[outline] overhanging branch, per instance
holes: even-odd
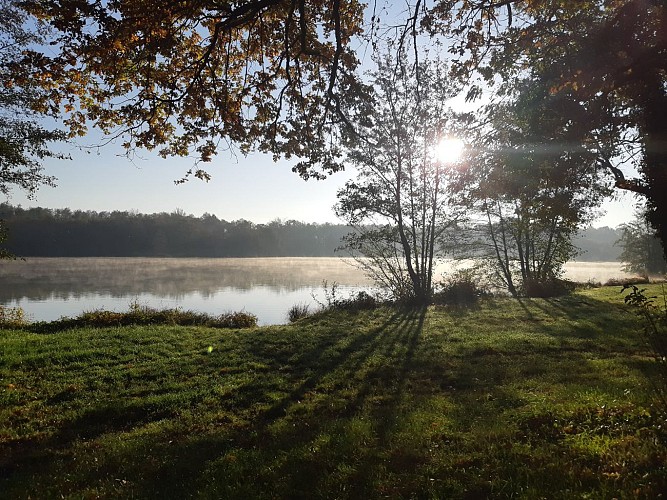
[[[621,170],[613,165],[612,164],[609,159],[602,157],[597,159],[598,167],[608,170],[614,176],[615,182],[615,186],[620,189],[631,191],[646,196],[649,194],[649,188],[644,182],[639,179],[627,179]]]

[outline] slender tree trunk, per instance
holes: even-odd
[[[528,250],[523,248],[524,241],[524,237],[522,227],[521,213],[517,211],[516,216],[516,227],[514,237],[516,241],[521,274],[524,284],[528,279],[527,260],[526,254]]]
[[[509,259],[507,252],[507,245],[505,236],[504,221],[502,214],[499,209],[500,228],[502,239],[502,256],[501,253],[501,247],[493,227],[493,223],[491,217],[491,212],[488,206],[488,200],[487,202],[486,209],[489,231],[493,244],[497,260],[499,264],[509,291],[515,297],[518,295],[513,282]]]
[[[415,271],[412,262],[412,253],[409,240],[406,235],[402,210],[402,198],[401,194],[402,186],[402,166],[400,146],[399,143],[397,172],[397,177],[395,195],[396,208],[397,212],[397,223],[400,240],[404,252],[407,270],[413,285],[413,291],[420,300],[421,288],[419,276]]]
[[[440,173],[436,171],[435,186],[433,193],[433,198],[431,201],[432,212],[429,227],[430,234],[429,235],[429,247],[428,276],[427,288],[429,295],[432,291],[432,285],[433,267],[436,231],[436,220],[438,204],[438,197],[440,178]]]

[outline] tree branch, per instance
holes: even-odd
[[[644,182],[638,179],[626,179],[625,176],[621,170],[613,165],[607,158],[601,157],[597,159],[598,168],[599,167],[607,170],[613,174],[615,181],[615,186],[620,189],[631,191],[646,196],[649,194],[649,188]]]

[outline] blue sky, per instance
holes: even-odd
[[[257,223],[264,223],[279,218],[285,220],[292,219],[307,222],[339,222],[332,210],[338,189],[352,176],[352,172],[340,172],[323,181],[304,181],[291,170],[292,163],[284,160],[274,163],[269,155],[256,154],[234,158],[223,153],[207,166],[213,177],[208,183],[193,179],[183,185],[175,185],[173,181],[182,177],[192,165],[192,160],[185,158],[163,159],[154,154],[142,152],[143,157],[129,160],[118,145],[112,144],[90,154],[74,147],[64,148],[72,157],[71,161],[49,160],[45,163],[47,172],[58,178],[57,188],[42,187],[33,200],[27,199],[23,193],[14,192],[8,201],[15,205],[105,211],[122,210],[136,210],[143,213],[170,212],[178,208],[197,217],[207,212],[227,220],[245,219]],[[627,194],[620,194],[619,199],[605,203],[606,214],[594,222],[594,226],[615,226],[632,219],[635,199]]]
[[[186,158],[163,159],[152,153],[140,152],[141,158],[128,159],[120,146],[112,144],[89,153],[74,147],[63,149],[73,157],[69,161],[49,160],[45,163],[46,171],[58,178],[56,188],[42,187],[31,201],[16,190],[8,201],[15,205],[104,211],[123,210],[136,210],[143,213],[170,212],[178,208],[197,216],[207,212],[227,220],[245,219],[258,223],[268,222],[277,218],[298,220],[308,222],[337,222],[332,207],[335,202],[337,190],[351,175],[344,171],[323,181],[305,181],[291,171],[292,163],[287,161],[273,162],[271,156],[260,154],[235,157],[222,153],[206,166],[214,178],[207,183],[194,178],[184,184],[175,185],[173,180],[180,179],[193,164],[193,160]]]
[[[186,158],[163,159],[149,152],[140,152],[142,158],[128,159],[119,144],[111,144],[89,153],[73,146],[61,148],[72,157],[71,161],[49,159],[45,162],[46,172],[58,178],[56,188],[41,187],[34,199],[27,199],[23,193],[14,191],[8,202],[26,207],[66,208],[97,211],[134,210],[144,213],[171,212],[178,208],[197,217],[207,212],[227,220],[245,219],[257,223],[264,223],[279,218],[283,220],[292,219],[307,222],[340,222],[331,209],[336,201],[336,192],[352,176],[352,172],[340,172],[323,181],[304,181],[290,169],[294,163],[284,160],[274,163],[269,155],[256,154],[234,157],[222,153],[206,166],[213,177],[208,183],[193,179],[183,185],[175,185],[174,180],[181,178],[193,165],[193,160]],[[603,208],[604,215],[594,222],[594,226],[614,226],[629,221],[633,216],[635,201],[628,193],[620,193],[617,200],[606,203]],[[403,18],[406,14],[389,1],[379,5],[383,17]],[[79,139],[80,146],[89,146],[101,142],[100,133],[93,132],[90,137]],[[359,54],[364,67],[370,63],[370,52],[361,46]],[[462,95],[451,102],[455,109],[469,108],[463,102]]]

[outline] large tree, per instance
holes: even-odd
[[[318,176],[339,169],[335,147],[331,147],[331,137],[340,121],[342,100],[354,95],[357,82],[353,74],[358,62],[349,42],[362,29],[363,7],[357,0],[312,1],[298,0],[209,1],[163,1],[157,9],[142,0],[111,0],[107,2],[72,0],[23,1],[25,8],[56,33],[47,50],[31,50],[17,72],[17,79],[37,79],[49,92],[42,105],[52,113],[68,112],[67,123],[72,134],[83,134],[91,123],[112,136],[123,136],[127,150],[139,147],[158,150],[162,156],[195,154],[200,161],[208,162],[219,149],[236,144],[243,153],[255,148],[275,154],[304,159],[295,168],[303,177]],[[210,176],[200,165],[189,172],[206,180]]]
[[[659,240],[655,237],[655,231],[647,223],[644,207],[636,210],[635,219],[621,226],[621,238],[615,243],[623,249],[619,260],[625,263],[625,270],[647,276],[667,273],[667,263],[663,255]]]
[[[378,2],[371,3],[373,14],[365,26],[362,6],[357,0],[306,1],[302,0],[204,1],[162,1],[159,9],[148,9],[142,0],[113,0],[106,2],[78,0],[25,0],[25,8],[58,33],[47,51],[35,51],[25,60],[19,75],[39,81],[51,92],[44,103],[52,112],[69,111],[68,123],[75,134],[92,122],[111,134],[125,134],[128,149],[138,146],[159,149],[163,155],[198,153],[200,160],[209,160],[222,143],[237,143],[243,151],[254,148],[304,159],[295,168],[305,177],[335,170],[340,166],[335,140],[339,123],[346,123],[347,100],[358,98],[359,83],[354,73],[357,63],[351,43],[364,29],[374,42],[384,35],[393,37],[401,47],[408,37],[422,44],[428,39],[418,36],[418,27],[446,40],[452,54],[452,74],[468,84],[472,99],[488,84],[501,93],[534,70],[548,79],[554,99],[564,95],[564,104],[553,100],[555,109],[592,133],[582,134],[577,144],[597,153],[600,167],[613,174],[617,186],[646,196],[649,218],[663,239],[667,238],[667,206],[662,195],[667,188],[667,84],[667,9],[664,0],[451,0],[408,2],[404,17],[381,31],[377,14],[383,10]],[[611,151],[598,150],[592,140],[601,128],[612,128],[617,132],[617,146]],[[618,162],[632,154],[639,177],[632,180]],[[198,168],[193,173],[205,178],[209,175]]]
[[[62,132],[45,127],[40,121],[39,114],[30,110],[43,94],[43,90],[32,81],[26,80],[20,85],[14,84],[11,74],[13,64],[18,62],[25,47],[42,42],[41,33],[26,28],[26,14],[11,0],[0,0],[0,194],[8,196],[13,188],[22,190],[32,197],[40,185],[53,185],[55,179],[45,173],[41,161],[47,157],[60,156],[51,149],[52,142],[65,138]],[[0,244],[7,239],[7,231],[4,222],[0,219]],[[0,259],[10,257],[9,253],[0,248]]]
[[[338,193],[337,214],[357,230],[346,238],[346,247],[361,258],[360,262],[365,270],[380,284],[388,288],[396,298],[426,301],[431,297],[434,263],[442,253],[445,233],[461,215],[447,195],[449,167],[440,162],[435,153],[437,144],[448,132],[453,132],[452,114],[446,103],[454,94],[442,63],[425,60],[409,61],[403,49],[399,48],[397,56],[390,55],[377,61],[378,69],[369,76],[371,90],[368,99],[349,112],[355,118],[356,128],[348,131],[343,140],[347,163],[355,168],[358,174],[356,179],[348,182]]]
[[[563,149],[584,147],[596,154],[599,166],[614,175],[616,186],[642,195],[647,199],[648,218],[657,230],[667,252],[667,201],[663,195],[667,190],[667,42],[667,6],[663,0],[580,0],[564,2],[560,0],[442,0],[422,18],[425,25],[433,34],[453,35],[454,74],[468,81],[476,75],[481,79],[471,86],[470,97],[477,96],[484,84],[497,86],[499,92],[511,92],[517,81],[535,71],[549,83],[552,107],[582,130],[578,142],[562,145]],[[593,139],[602,130],[614,130],[617,142],[613,151],[601,150]],[[640,175],[635,179],[627,178],[628,172],[620,165],[624,160],[633,165]]]
[[[544,295],[558,292],[562,265],[576,254],[571,238],[596,215],[596,209],[610,190],[597,171],[598,152],[585,147],[580,142],[582,135],[581,127],[573,123],[556,108],[543,78],[531,77],[515,83],[511,99],[503,103],[486,106],[479,120],[469,129],[476,132],[470,139],[476,146],[472,149],[461,173],[459,188],[468,192],[472,207],[478,210],[486,222],[482,241],[486,242],[489,250],[486,254],[502,284],[514,295]],[[607,143],[614,138],[601,131],[590,138],[598,151],[607,151],[614,148]]]

